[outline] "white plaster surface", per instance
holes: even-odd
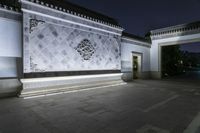
[[[142,64],[142,70],[141,70],[142,72],[149,71],[150,71],[150,49],[151,48],[142,46],[132,43],[133,44],[129,43],[128,43],[122,42],[121,45],[121,51],[122,55],[121,56],[122,66],[122,70],[125,71],[132,71],[132,52],[137,52],[143,54],[142,57],[143,55]]]
[[[21,22],[19,22],[12,20],[0,18],[0,50],[0,56],[3,57],[22,57],[22,36],[21,31],[22,33],[21,26]]]
[[[7,77],[17,77],[17,69],[16,58],[6,57],[0,57],[0,78]]]

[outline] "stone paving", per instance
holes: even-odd
[[[138,80],[124,85],[123,85],[97,89],[65,94],[43,97],[34,98],[30,99],[16,98],[0,99],[0,133],[183,133],[189,126],[199,113],[200,111],[200,87],[198,82],[188,82],[165,80]],[[192,127],[198,128],[193,130],[198,133],[200,124]]]

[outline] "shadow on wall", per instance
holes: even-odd
[[[22,85],[19,79],[20,78],[22,77],[22,63],[21,58],[11,57],[0,57],[0,98],[5,97],[12,96],[16,96],[20,93],[22,86]]]

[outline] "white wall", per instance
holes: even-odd
[[[18,70],[17,65],[18,67],[17,61],[19,57],[22,57],[22,36],[21,22],[18,22],[18,21],[1,18],[0,19],[0,58],[0,78],[17,77],[18,75]]]
[[[121,70],[120,43],[121,37],[114,34],[109,34],[109,32],[104,32],[98,31],[94,28],[88,29],[83,30],[80,25],[73,24],[69,26],[67,25],[71,24],[66,22],[60,21],[58,17],[57,20],[35,14],[25,13],[23,17],[25,17],[23,26],[24,32],[24,56],[24,73],[35,73],[56,72],[60,72],[64,71],[67,72],[74,71],[78,71],[115,70]],[[32,23],[35,21],[41,22],[34,27],[28,23],[30,18]],[[30,31],[25,29],[32,29]]]
[[[132,52],[136,52],[141,53],[143,54],[142,67],[142,72],[149,72],[150,70],[150,47],[141,46],[133,42],[133,43],[122,42],[121,45],[121,52],[122,56],[121,54],[122,66],[122,72],[125,71],[132,71]]]
[[[0,57],[22,57],[22,41],[21,36],[22,36],[21,22],[16,21],[2,18],[0,18],[0,50]]]
[[[200,41],[200,34],[192,34],[194,35],[189,35],[174,37],[162,39],[152,40],[152,45],[150,54],[151,56],[150,61],[151,67],[150,67],[152,72],[155,72],[160,73],[161,69],[161,51],[160,47],[166,45],[175,45],[180,44],[193,42]]]
[[[16,58],[10,57],[0,57],[0,78],[9,77],[16,77],[17,75],[17,69]]]

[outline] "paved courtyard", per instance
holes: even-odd
[[[185,81],[160,80],[139,80],[123,85],[116,86],[83,91],[64,94],[44,97],[32,98],[30,99],[16,98],[0,99],[0,133],[200,133],[200,82],[191,80]]]

